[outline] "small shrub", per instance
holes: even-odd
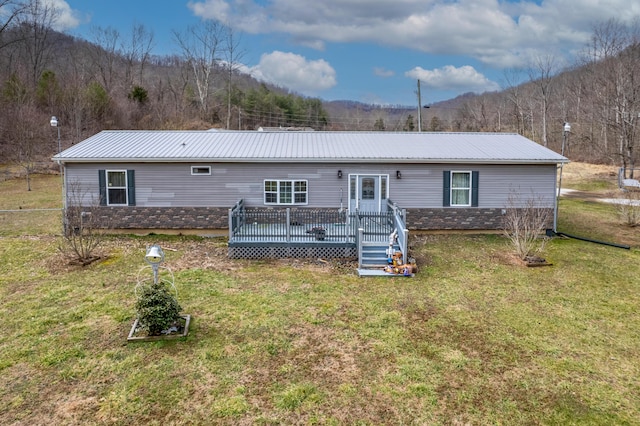
[[[158,282],[142,288],[136,303],[136,308],[139,322],[143,328],[147,329],[149,336],[159,335],[165,330],[172,326],[175,322],[179,320],[181,308],[176,299],[167,287],[163,282]]]
[[[127,97],[131,100],[137,102],[142,105],[143,104],[145,104],[148,100],[148,93],[146,89],[140,86],[135,85],[133,88],[128,94]]]
[[[620,218],[625,225],[632,227],[640,225],[640,191],[634,190],[625,190],[620,197],[617,198],[615,205]]]

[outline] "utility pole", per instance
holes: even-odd
[[[418,78],[417,83],[417,87],[418,107],[418,115],[417,113],[418,120],[418,132],[422,132],[422,119],[421,108],[422,110],[421,101],[421,96],[420,81]]]

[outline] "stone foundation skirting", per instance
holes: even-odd
[[[91,209],[93,215],[98,215],[99,227],[105,229],[140,229],[169,230],[228,229],[228,209],[212,207],[124,207],[99,207]],[[425,208],[423,209],[407,209],[407,227],[412,230],[503,230],[504,209],[498,208]],[[291,213],[291,221],[299,220],[305,223],[305,209],[297,209]],[[549,229],[553,226],[553,210],[549,208]],[[338,213],[335,209],[326,209],[326,215],[334,215]]]
[[[505,210],[501,208],[436,208],[434,209],[407,209],[407,226],[409,230],[502,230]],[[553,209],[547,209],[549,218],[547,227],[551,228],[553,224]]]
[[[99,216],[98,222],[100,228],[107,229],[169,229],[173,230],[188,229],[223,229],[228,228],[228,208],[202,207],[122,207],[102,207],[92,208],[92,214]]]

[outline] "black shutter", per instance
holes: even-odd
[[[472,184],[471,203],[472,207],[478,207],[478,203],[479,173],[478,171],[472,171]]]
[[[107,198],[106,175],[106,171],[104,170],[98,170],[99,184],[99,204],[104,207],[107,203]]]
[[[443,206],[446,207],[450,206],[450,174],[451,176],[450,171],[445,170],[444,172],[443,170]]]
[[[127,170],[127,181],[128,201],[128,205],[132,206],[136,206],[135,193],[135,185],[134,170]]]

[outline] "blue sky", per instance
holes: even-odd
[[[91,40],[91,30],[96,27],[116,29],[124,39],[129,35],[134,24],[141,24],[154,33],[154,54],[181,54],[172,36],[172,31],[184,32],[188,27],[206,20],[216,20],[230,26],[241,37],[244,69],[259,78],[309,96],[316,96],[326,100],[344,99],[379,104],[415,105],[417,80],[421,81],[423,104],[449,99],[463,93],[498,90],[505,85],[505,70],[525,67],[551,55],[558,69],[573,62],[576,54],[588,43],[594,25],[611,17],[629,23],[640,16],[640,3],[623,0],[593,1],[589,0],[500,1],[496,0],[108,0],[46,0],[56,6],[60,12],[57,29]]]

